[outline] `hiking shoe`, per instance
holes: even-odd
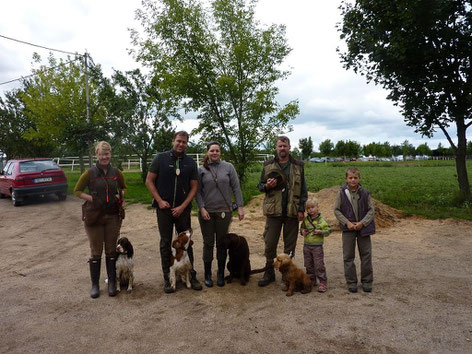
[[[202,290],[202,286],[200,282],[197,280],[196,275],[192,275],[190,281],[192,290]]]
[[[357,293],[358,290],[357,285],[349,285],[348,287],[348,291],[352,293]]]
[[[175,291],[171,286],[169,279],[165,279],[164,282],[164,292],[167,293],[174,293]]]
[[[318,288],[318,292],[323,293],[327,291],[327,284],[325,283],[320,283],[319,287]]]
[[[372,285],[370,284],[364,284],[363,283],[362,288],[364,292],[370,292],[368,293],[372,292]]]

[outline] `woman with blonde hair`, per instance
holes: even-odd
[[[116,287],[116,242],[119,236],[122,221],[124,217],[123,208],[123,197],[126,187],[124,177],[121,171],[111,166],[112,149],[109,143],[102,141],[96,144],[97,163],[81,175],[74,189],[74,194],[85,201],[82,208],[84,225],[90,244],[91,256],[89,260],[90,274],[92,285],[90,296],[96,299],[99,295],[99,283],[102,251],[105,245],[106,266],[108,278],[108,296],[115,296],[117,292]],[[88,188],[88,193],[83,191]]]

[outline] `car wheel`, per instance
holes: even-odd
[[[67,197],[67,194],[65,193],[57,193],[57,198],[58,196],[59,201],[65,201]]]
[[[11,196],[12,202],[14,206],[18,206],[22,204],[21,203],[18,199],[15,191],[12,191]]]
[[[6,195],[1,193],[0,194],[0,199],[2,199],[6,197]]]

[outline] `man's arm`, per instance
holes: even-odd
[[[145,183],[146,186],[149,191],[158,204],[158,205],[160,209],[166,209],[170,208],[170,207],[169,203],[163,200],[159,194],[155,185],[155,182],[158,175],[157,174],[152,172],[148,172]]]

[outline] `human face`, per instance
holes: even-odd
[[[220,146],[216,144],[210,146],[207,152],[210,159],[210,162],[215,162],[219,161],[221,153]]]
[[[318,215],[319,211],[319,206],[317,205],[313,205],[315,206],[311,206],[307,208],[307,213],[312,217],[314,217]]]
[[[360,179],[360,175],[357,173],[351,173],[349,171],[346,177],[346,181],[348,184],[349,189],[355,191],[353,190],[357,190]]]
[[[188,142],[186,136],[182,135],[178,135],[174,138],[173,143],[173,149],[179,154],[183,154],[186,149]]]
[[[111,159],[111,151],[109,150],[101,150],[101,149],[97,151],[97,159],[99,163],[99,165],[103,166],[107,166],[110,163]]]
[[[276,144],[276,150],[278,158],[283,161],[288,159],[290,149],[290,145],[288,142],[284,141],[278,140]]]

